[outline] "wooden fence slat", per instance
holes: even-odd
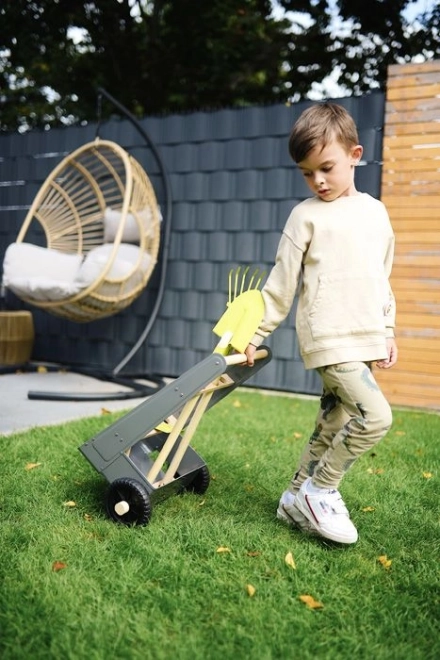
[[[401,164],[401,161],[406,161],[425,160],[430,163],[431,167],[436,167],[438,163],[433,163],[431,159],[439,159],[440,155],[440,143],[435,143],[431,142],[430,144],[420,145],[416,145],[411,148],[399,148],[399,146],[395,144],[390,146],[384,146],[383,153],[384,157],[387,158],[388,162]]]
[[[417,118],[417,121],[423,121],[424,119],[421,113],[426,113],[438,110],[440,106],[440,98],[437,98],[435,88],[433,91],[428,97],[416,98],[408,97],[408,94],[405,94],[405,97],[394,101],[387,100],[387,106],[391,112],[402,114],[405,113],[415,113],[420,114],[420,118]]]
[[[408,265],[404,263],[402,264],[394,264],[392,272],[393,274],[393,278],[399,278],[407,280],[416,279],[426,279],[438,283],[439,275],[438,267]]]
[[[391,403],[403,405],[411,405],[419,407],[424,407],[429,399],[430,407],[440,408],[439,389],[440,383],[434,384],[427,384],[423,379],[423,374],[419,379],[412,374],[405,375],[401,374],[400,379],[397,373],[393,377],[391,369],[386,376],[378,375],[379,370],[375,370],[375,376],[382,389],[387,392],[387,396]],[[410,404],[404,403],[401,398],[402,396],[411,397],[412,401]]]
[[[388,125],[391,126],[397,124],[407,123],[418,124],[424,124],[428,122],[435,122],[438,118],[438,112],[439,114],[438,106],[433,108],[403,111],[392,111],[387,119]]]
[[[395,389],[399,389],[408,394],[416,395],[422,392],[435,394],[437,399],[437,403],[440,407],[440,376],[434,377],[428,377],[424,372],[416,373],[409,373],[402,370],[398,371],[397,366],[393,369],[387,371],[386,376],[378,375],[379,369],[374,369],[375,377],[385,383],[392,385]]]
[[[422,173],[426,172],[426,175],[437,174],[440,172],[440,163],[436,163],[434,154],[432,158],[424,157],[419,159],[416,153],[411,159],[407,158],[403,159],[399,157],[395,158],[388,158],[387,165],[383,174],[403,173],[401,174],[414,173],[413,179],[417,176],[426,176]],[[440,190],[440,183],[439,185],[439,192]]]
[[[421,250],[426,245],[440,245],[440,230],[434,232],[424,231],[423,228],[418,228],[415,232],[411,226],[412,231],[404,231],[400,223],[396,223],[395,222],[394,227],[396,231],[396,224],[398,225],[399,236],[397,246],[404,246],[407,250],[407,243],[412,247],[419,245]]]
[[[413,328],[421,328],[440,329],[440,317],[434,314],[407,312],[400,312],[398,308],[396,322],[398,327]]]
[[[399,368],[402,369],[404,364],[406,369],[413,371],[421,371],[424,373],[432,373],[438,376],[439,374],[440,358],[440,349],[431,350],[422,348],[419,346],[416,348],[410,344],[402,343],[398,337],[399,359]],[[413,359],[417,354],[417,360]]]
[[[400,299],[398,311],[398,322],[405,315],[407,319],[412,315],[423,315],[426,319],[426,316],[433,315],[439,316],[440,312],[440,303],[424,300],[418,297],[413,297],[412,300],[401,301]],[[429,326],[433,326],[431,322]]]
[[[403,292],[407,292],[408,296],[412,297],[418,295],[424,292],[429,299],[436,299],[436,294],[440,287],[440,274],[437,274],[437,277],[432,280],[422,279],[416,279],[400,278],[396,277],[393,269],[391,280],[393,291],[399,290]]]
[[[405,286],[405,280],[403,281],[401,286],[399,286],[398,281],[394,280],[392,282],[392,286],[395,296],[399,295],[399,313],[403,312],[407,306],[412,306],[415,304],[431,303],[433,299],[433,292],[430,290],[426,290],[426,286],[425,282],[420,282],[421,288],[420,290],[408,290]],[[404,291],[406,293],[404,303],[402,300]],[[440,282],[436,285],[438,286]]]
[[[414,79],[414,83],[411,85],[408,84],[409,81],[404,79],[399,80],[399,85],[388,85],[387,93],[387,97],[389,101],[395,102],[400,100],[402,95],[402,89],[405,88],[405,97],[408,99],[431,99],[440,93],[440,83],[435,78],[432,80],[423,80],[421,76],[419,76],[419,80]]]
[[[424,182],[433,182],[437,184],[434,188],[439,195],[440,187],[440,179],[439,172],[440,170],[431,168],[417,173],[409,171],[404,171],[400,168],[394,172],[390,171],[387,167],[383,173],[383,182],[386,183],[392,182],[405,183],[410,183],[413,185],[419,185]]]
[[[436,269],[437,275],[438,278],[440,271],[440,254],[432,254],[425,255],[406,253],[402,254],[400,250],[397,248],[395,253],[394,264],[395,267],[404,266],[411,268],[431,268]]]
[[[420,63],[395,64],[388,66],[388,76],[389,80],[407,75],[412,75],[422,73],[422,74],[427,73],[436,72],[440,73],[440,60],[433,60]]]
[[[421,191],[412,191],[403,198],[400,191],[396,191],[396,195],[387,194],[383,193],[380,198],[389,210],[397,210],[402,214],[402,218],[412,217],[410,214],[419,212],[425,216],[427,212],[431,216],[429,221],[436,222],[434,211],[440,207],[440,195],[434,196],[424,196]],[[400,219],[396,216],[396,220]],[[416,214],[414,217],[418,217]]]
[[[423,241],[419,233],[417,242],[413,242],[409,245],[400,239],[400,233],[399,235],[399,239],[396,244],[395,252],[397,257],[405,257],[409,262],[413,259],[422,259],[424,263],[432,263],[440,265],[438,261],[440,257],[440,244],[435,242],[429,243]],[[438,240],[438,235],[435,236],[434,240]]]
[[[400,354],[403,350],[407,350],[409,354],[413,355],[417,352],[426,352],[435,353],[438,355],[440,346],[438,339],[427,337],[412,336],[408,334],[403,335],[398,331],[398,345]]]
[[[390,135],[384,136],[383,145],[384,152],[385,151],[390,148],[398,150],[404,148],[416,148],[421,145],[437,144],[438,146],[439,142],[432,134],[428,133],[426,134],[412,135]]]
[[[438,135],[439,128],[438,124],[435,120],[431,121],[426,121],[426,116],[421,123],[416,124],[410,121],[406,118],[402,116],[397,116],[397,112],[395,117],[387,119],[385,124],[384,133],[385,136],[407,135],[413,135],[416,139],[421,133]]]

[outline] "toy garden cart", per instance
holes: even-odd
[[[208,488],[210,477],[206,464],[189,444],[204,413],[237,387],[241,385],[270,361],[271,353],[267,347],[262,347],[256,352],[254,366],[248,367],[244,351],[260,322],[265,310],[260,291],[250,285],[248,290],[243,292],[246,270],[239,295],[230,291],[228,308],[214,329],[221,339],[213,353],[118,420],[79,448],[88,461],[109,481],[105,504],[107,513],[114,521],[129,525],[146,525],[150,520],[153,503],[185,489],[201,494]]]

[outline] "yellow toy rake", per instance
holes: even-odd
[[[257,270],[248,280],[249,269],[238,269],[229,273],[229,297],[227,309],[212,331],[221,338],[212,354],[142,403],[92,439],[84,443],[79,449],[89,461],[109,482],[105,504],[107,513],[114,521],[129,525],[146,525],[151,517],[153,503],[184,489],[201,494],[207,490],[210,480],[209,469],[190,444],[202,417],[209,408],[246,381],[270,361],[271,355],[268,347],[262,347],[256,352],[254,366],[248,367],[244,352],[264,316],[264,303],[259,287],[263,277]]]

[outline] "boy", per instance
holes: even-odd
[[[395,301],[388,280],[391,271],[394,248],[394,237],[386,209],[381,202],[355,189],[354,169],[363,154],[354,120],[342,106],[328,102],[315,105],[303,112],[293,127],[289,141],[289,153],[297,164],[314,196],[295,207],[287,221],[279,244],[275,264],[262,291],[265,304],[265,317],[246,351],[248,365],[253,364],[256,347],[285,319],[291,308],[298,284],[299,292],[296,326],[301,353],[306,369],[317,369],[323,381],[323,393],[315,428],[288,489],[282,494],[277,513],[279,518],[306,531],[340,543],[348,544],[357,542],[358,534],[338,490],[341,479],[357,458],[373,447],[388,431],[392,422],[391,409],[370,371],[373,360],[381,368],[391,368],[397,361],[397,347],[394,339]]]

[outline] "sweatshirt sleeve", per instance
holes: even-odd
[[[396,303],[394,294],[388,281],[388,300],[384,307],[384,311],[386,331],[386,337],[394,337],[394,332],[396,316]],[[394,255],[394,248],[395,240],[393,235],[389,242],[388,249],[385,257],[384,266],[386,277],[389,279],[391,273]]]
[[[265,315],[251,342],[254,346],[259,346],[264,340],[286,317],[291,309],[298,284],[302,266],[303,253],[301,249],[296,246],[293,241],[287,234],[283,232],[278,248],[275,263],[262,290],[265,307]]]

